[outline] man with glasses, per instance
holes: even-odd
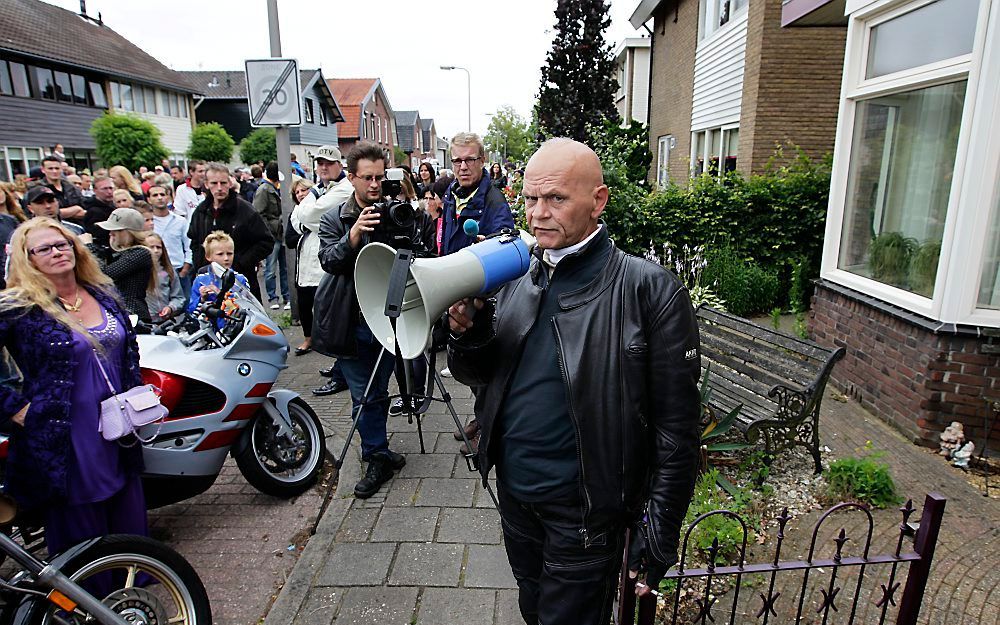
[[[327,211],[321,218],[318,232],[320,243],[319,260],[325,274],[318,286],[314,308],[313,350],[337,358],[350,390],[354,409],[358,410],[362,401],[366,402],[358,417],[358,431],[361,437],[362,459],[368,463],[365,475],[355,486],[355,497],[369,498],[405,464],[405,457],[389,449],[386,428],[388,412],[388,383],[394,367],[394,356],[383,348],[361,316],[354,285],[354,266],[359,253],[364,246],[381,238],[375,229],[381,217],[373,205],[381,200],[381,182],[385,177],[386,159],[381,147],[369,141],[356,143],[347,156],[348,176],[355,191],[340,208]],[[433,235],[428,232],[423,244],[429,249],[433,244]],[[371,377],[371,389],[366,388]]]
[[[481,138],[473,133],[457,133],[451,140],[452,164],[456,178],[443,197],[443,234],[440,248],[442,256],[454,253],[476,242],[476,237],[467,235],[464,230],[465,221],[478,222],[478,234],[489,235],[504,229],[515,227],[511,211],[503,193],[491,185],[485,166],[485,149]],[[475,447],[478,443],[479,423],[474,417],[465,427],[465,434],[473,444],[473,449],[468,449],[464,443],[460,450],[462,454],[475,453]],[[451,376],[447,367],[441,373],[445,376]],[[455,438],[462,441],[462,434],[456,431]]]

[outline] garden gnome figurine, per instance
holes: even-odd
[[[960,468],[967,469],[969,464],[970,459],[974,451],[974,443],[970,441],[966,443],[959,449],[955,451],[952,456],[954,458],[953,465]]]
[[[965,440],[963,427],[960,422],[954,421],[940,435],[940,455],[950,458],[957,450],[961,448]]]

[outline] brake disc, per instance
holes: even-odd
[[[168,621],[167,611],[161,600],[148,590],[141,588],[129,588],[122,590],[116,591],[107,597],[103,603],[120,616],[128,623],[136,625],[167,625]]]

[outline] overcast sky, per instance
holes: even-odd
[[[507,104],[528,118],[539,84],[541,67],[552,44],[555,0],[446,1],[367,0],[354,3],[337,0],[278,0],[283,56],[297,58],[301,68],[321,67],[327,78],[380,77],[394,110],[419,110],[422,117],[434,118],[439,135],[449,136],[467,127],[465,72],[439,70],[440,65],[463,66],[471,72],[471,120],[473,131],[483,132],[489,123],[488,114]],[[99,11],[107,24],[169,67],[179,70],[243,69],[243,60],[270,56],[266,0],[184,0],[141,2],[134,0],[87,0],[87,13],[95,17]],[[607,35],[613,46],[624,37],[640,36],[627,21],[640,0],[611,0],[612,25]],[[46,0],[51,3],[79,13],[80,0]]]

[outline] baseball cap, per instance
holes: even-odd
[[[316,152],[314,156],[316,160],[321,159],[333,162],[338,162],[343,163],[343,158],[341,152],[337,146],[331,145],[322,145]]]
[[[119,208],[114,210],[106,221],[97,222],[96,225],[108,231],[125,230],[132,230],[139,231],[143,230],[145,223],[144,218],[140,212],[132,208]]]
[[[45,196],[56,198],[55,193],[47,186],[40,184],[29,189],[25,196],[25,201],[29,204],[40,201]]]

